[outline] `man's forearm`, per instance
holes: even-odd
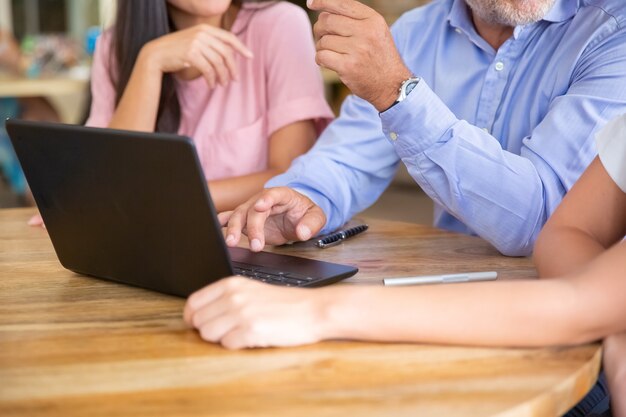
[[[422,80],[406,100],[381,115],[383,130],[412,176],[430,197],[469,229],[488,241],[504,254],[515,256],[530,255],[535,240],[550,211],[549,207],[561,198],[565,191],[552,170],[542,158],[526,157],[504,150],[498,139],[481,129],[457,118],[446,105]]]

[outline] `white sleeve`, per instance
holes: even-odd
[[[596,139],[599,157],[604,167],[610,176],[620,188],[620,189],[626,193],[626,114],[610,122],[597,134]]]

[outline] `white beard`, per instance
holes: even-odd
[[[513,27],[533,23],[538,21],[545,17],[553,6],[556,0],[465,0],[467,4],[475,15],[488,23]]]

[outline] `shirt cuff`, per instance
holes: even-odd
[[[432,90],[422,78],[406,99],[380,114],[383,132],[385,136],[395,148],[397,153],[400,158],[408,157],[423,152],[435,143],[442,141],[445,134],[459,120],[446,105]]]

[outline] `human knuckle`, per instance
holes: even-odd
[[[239,317],[242,322],[247,323],[255,318],[255,309],[247,303],[242,305],[241,305],[238,312]]]
[[[196,51],[194,47],[192,46],[190,46],[190,47],[185,54],[185,58],[187,61],[191,61],[195,59],[196,57]]]
[[[377,27],[382,27],[387,28],[387,23],[384,17],[381,15],[377,13],[376,13],[371,16],[372,23]]]
[[[229,228],[235,228],[239,227],[242,218],[244,214],[247,210],[243,207],[239,207],[233,211],[230,217],[228,224]]]
[[[319,43],[320,49],[329,49],[330,37],[327,35],[320,37]]]
[[[235,293],[231,293],[228,300],[231,307],[237,308],[239,312],[246,305],[247,301],[247,297],[246,295],[239,292],[233,292]]]
[[[236,291],[241,285],[241,278],[237,277],[234,277],[223,280],[222,283],[225,291],[228,292]]]
[[[200,336],[203,340],[211,342],[215,342],[215,336],[213,330],[208,326],[203,326],[199,331]]]
[[[245,346],[240,342],[240,341],[233,338],[229,338],[222,340],[221,343],[223,347],[229,350],[236,350],[240,349]]]
[[[194,314],[191,320],[192,323],[195,328],[201,328],[202,322],[201,315],[199,314]]]

